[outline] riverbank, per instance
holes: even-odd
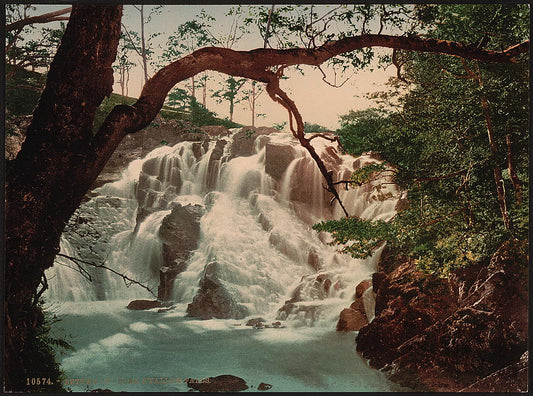
[[[361,329],[356,338],[358,352],[368,360],[371,366],[386,373],[390,379],[402,385],[421,391],[518,392],[527,392],[528,369],[528,244],[524,241],[508,241],[501,246],[488,263],[456,271],[447,279],[423,273],[417,269],[414,261],[383,254],[377,273],[373,277],[373,288],[376,293],[375,318],[371,323]]]

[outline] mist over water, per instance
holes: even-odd
[[[107,266],[156,290],[159,283],[159,270],[164,264],[162,242],[159,235],[161,223],[176,203],[203,206],[197,249],[191,253],[185,270],[177,275],[172,288],[173,309],[165,313],[128,311],[124,308],[131,299],[154,298],[147,291],[107,271],[91,268],[93,282],[67,266],[77,267],[66,258],[58,258],[57,265],[47,271],[50,287],[45,296],[65,315],[64,324],[79,332],[81,322],[92,327],[97,319],[107,322],[95,337],[80,335],[77,351],[64,359],[63,364],[71,374],[86,371],[103,375],[101,364],[90,363],[101,354],[123,368],[118,358],[133,345],[143,353],[150,354],[149,348],[179,348],[183,342],[205,344],[219,338],[224,345],[218,353],[233,356],[256,350],[260,343],[275,347],[276,354],[282,354],[281,342],[302,353],[318,340],[327,340],[350,367],[356,359],[360,373],[377,375],[353,353],[353,335],[350,340],[334,331],[339,312],[351,303],[356,285],[374,272],[380,249],[369,259],[359,260],[337,253],[336,248],[327,244],[329,236],[316,233],[311,227],[316,221],[342,217],[338,203],[331,204],[317,166],[287,133],[270,133],[246,142],[233,131],[231,135],[206,142],[184,142],[155,149],[143,159],[132,161],[119,180],[94,190],[92,198],[84,204],[88,209],[98,200],[120,199],[99,217],[100,227],[110,235],[106,253],[99,254]],[[236,304],[244,309],[246,318],[261,316],[267,321],[283,320],[285,328],[256,331],[242,325],[246,320],[216,319],[201,321],[186,317],[186,308],[199,292],[199,285],[208,265],[216,270],[217,278]],[[394,213],[395,199],[380,201],[371,188],[362,187],[341,191],[341,197],[349,213],[366,218],[390,219]],[[376,161],[369,156],[356,158],[341,154],[334,148],[315,139],[317,149],[327,166],[334,171],[336,180],[348,178],[355,168]],[[297,378],[299,373],[274,373],[278,384],[285,383],[286,390],[342,390],[353,385],[353,378],[340,386],[321,379],[310,388]],[[244,366],[230,364],[223,372],[213,372],[211,350],[197,362],[195,377],[225,374],[231,367],[242,371]],[[356,390],[388,390],[391,385],[379,376],[373,385],[361,383]],[[67,233],[62,238],[61,249],[64,254],[75,257],[77,252]],[[79,322],[71,320],[84,305],[96,310]],[[288,300],[296,297],[296,308],[283,316],[279,310]],[[317,289],[317,276],[330,280],[331,287]],[[269,371],[276,371],[273,366],[269,370],[251,369],[246,372],[255,378]],[[147,387],[121,388],[117,382],[115,389],[150,391]],[[373,307],[373,297],[370,292],[365,298],[365,306]],[[156,368],[166,372],[156,356],[151,356]],[[236,155],[244,146],[250,146],[249,155]],[[387,191],[396,194],[395,186],[387,185]],[[243,339],[241,352],[236,338]],[[316,378],[320,377],[317,365],[314,369]],[[189,354],[199,353],[191,347]],[[209,342],[200,334],[209,335]],[[141,356],[136,364],[143,365]],[[137,361],[135,353],[130,358]]]

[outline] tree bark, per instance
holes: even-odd
[[[5,298],[6,342],[4,354],[6,366],[5,375],[6,390],[25,390],[25,377],[37,377],[42,373],[25,371],[30,365],[28,353],[36,327],[42,322],[42,313],[36,304],[35,297],[45,269],[50,267],[59,248],[60,235],[66,223],[91,185],[93,180],[86,173],[87,166],[93,159],[88,151],[92,137],[92,129],[95,112],[102,100],[112,92],[113,74],[112,64],[115,59],[120,30],[122,6],[74,6],[62,42],[50,67],[45,88],[27,131],[27,137],[16,159],[8,164],[6,172],[6,271]]]

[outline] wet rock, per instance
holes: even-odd
[[[317,272],[321,269],[321,265],[320,258],[316,251],[312,250],[310,250],[308,256],[308,262],[309,266],[315,270]]]
[[[346,308],[341,311],[336,328],[337,331],[359,331],[364,326],[368,324],[368,315],[365,308],[364,299],[363,295],[372,285],[372,281],[369,279],[361,281],[357,286],[355,290],[354,301],[349,308]]]
[[[216,262],[211,262],[205,266],[204,274],[199,283],[200,288],[193,300],[187,307],[188,316],[193,317],[198,317],[202,319],[220,318],[225,319],[231,318],[236,319],[241,319],[248,315],[248,310],[242,305],[237,303],[228,291],[223,285],[219,277],[219,264]]]
[[[192,144],[192,148],[193,154],[196,160],[198,160],[202,155],[202,144],[199,142],[195,142]]]
[[[165,217],[162,222],[159,231],[159,236],[163,245],[163,254],[164,264],[160,270],[160,283],[158,291],[158,298],[165,301],[171,299],[172,285],[175,277],[186,269],[186,265],[192,251],[197,248],[198,240],[200,233],[200,219],[204,212],[204,208],[199,205],[189,205],[183,206],[178,203],[174,203],[170,214]]]
[[[328,166],[328,168],[334,167],[338,167],[342,162],[342,160],[338,154],[338,151],[332,146],[327,146],[323,152],[321,154],[321,158]],[[331,134],[331,136],[335,136],[333,135]]]
[[[197,390],[201,392],[231,392],[242,391],[248,389],[248,387],[244,379],[236,376],[230,375],[219,375],[221,376],[207,378],[205,382],[204,381],[200,382],[188,381],[187,384],[188,387]]]
[[[217,140],[217,141],[209,159],[207,173],[207,189],[213,189],[216,187],[216,183],[220,167],[220,162],[224,152],[224,148],[228,141],[222,140]]]
[[[165,307],[165,304],[159,301],[155,300],[133,300],[128,304],[127,309],[134,310],[144,310],[156,308],[160,308]]]
[[[257,127],[243,127],[240,131],[234,134],[231,150],[230,158],[233,158],[241,156],[249,156],[253,154],[255,141],[258,136],[267,135],[276,132],[280,132],[273,128],[263,127],[255,128]]]
[[[257,324],[266,322],[266,320],[260,317],[256,318],[253,318],[247,321],[246,326],[255,326]]]
[[[257,389],[261,391],[263,391],[268,390],[272,388],[272,386],[271,384],[263,383],[264,382],[260,383]]]
[[[355,294],[355,298],[361,298],[367,289],[369,289],[372,285],[372,280],[368,279],[360,282],[356,287]]]
[[[365,314],[357,310],[350,308],[346,308],[341,311],[339,320],[336,327],[336,331],[358,331],[364,326],[368,324],[367,318]]]
[[[273,322],[272,325],[275,328],[280,328],[281,326],[281,322],[279,321],[275,321],[277,322]]]
[[[230,132],[226,127],[219,125],[216,125],[212,126],[203,126],[199,128],[206,132],[208,136],[213,137],[226,136],[230,134]]]
[[[296,152],[292,146],[279,144],[267,143],[265,149],[265,172],[271,176],[275,180],[279,182],[290,163],[296,158]]]
[[[272,223],[271,222],[263,213],[261,213],[258,218],[258,220],[262,227],[264,231],[265,231],[269,232],[273,227]]]
[[[149,126],[133,134],[129,134],[125,136],[106,164],[104,168],[91,188],[93,189],[102,185],[107,182],[115,181],[119,179],[122,172],[131,161],[141,158],[154,149],[163,145],[174,145],[179,142],[186,141],[195,141],[203,139],[205,133],[187,121],[173,120],[167,120],[158,116]]]
[[[465,390],[486,392],[495,391],[517,392],[527,388],[527,375],[523,369],[528,337],[527,242],[508,241],[494,254],[488,266],[476,267],[455,272],[453,281],[442,280],[421,273],[408,262],[401,265],[378,284],[376,302],[376,317],[373,322],[361,329],[357,337],[357,349],[374,367],[386,370],[393,381],[416,390],[441,391],[454,391]]]

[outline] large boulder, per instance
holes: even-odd
[[[106,183],[118,180],[122,172],[131,161],[143,157],[154,149],[161,146],[167,145],[171,146],[183,141],[196,141],[201,140],[207,136],[205,132],[186,121],[171,119],[164,119],[158,115],[150,125],[134,134],[127,134],[113,153],[95,182],[92,187],[93,189]]]
[[[358,331],[363,327],[368,324],[368,314],[366,311],[364,301],[364,294],[372,285],[372,281],[368,279],[362,281],[356,286],[354,300],[348,309],[347,307],[341,311],[336,328],[337,331]]]
[[[203,319],[219,318],[220,319],[241,319],[248,315],[248,310],[242,305],[237,303],[224,285],[220,277],[220,264],[216,262],[211,262],[206,265],[202,278],[199,283],[199,289],[192,302],[187,306],[187,314],[191,317],[197,317]]]
[[[233,137],[233,142],[231,147],[231,151],[230,158],[238,157],[243,156],[251,156],[254,152],[254,147],[256,139],[260,136],[265,135],[271,134],[279,131],[273,128],[265,127],[243,127],[240,131],[236,132]]]
[[[197,248],[200,231],[200,219],[204,213],[204,208],[200,205],[188,205],[184,206],[178,203],[172,203],[172,212],[164,218],[159,229],[159,236],[163,245],[163,255],[164,263],[160,271],[160,283],[158,291],[158,298],[164,301],[171,299],[172,285],[173,281],[177,274],[185,270],[187,262],[192,252]]]
[[[292,146],[279,144],[267,143],[265,149],[265,172],[271,176],[275,180],[279,182],[290,163],[296,158],[296,154],[295,150]]]
[[[404,263],[380,281],[376,291],[376,318],[359,332],[357,339],[357,349],[375,368],[382,368],[389,373],[389,377],[400,384],[417,390],[438,391],[458,391],[471,386],[478,391],[489,392],[494,387],[484,378],[494,375],[499,378],[498,389],[516,392],[527,387],[524,382],[511,381],[508,373],[514,370],[519,373],[521,369],[517,365],[527,348],[528,311],[527,270],[527,242],[509,241],[500,247],[486,267],[457,271],[451,281],[436,278],[419,272],[411,262]],[[499,372],[507,367],[508,371]]]
[[[358,331],[364,326],[368,324],[368,321],[365,314],[360,311],[349,308],[346,308],[341,311],[339,319],[336,328],[337,331]]]
[[[216,187],[216,183],[218,179],[218,175],[220,167],[221,159],[224,153],[224,148],[228,142],[225,140],[217,140],[214,148],[210,156],[208,164],[207,173],[207,187],[210,191]]]
[[[187,381],[188,387],[197,390],[201,392],[233,392],[242,391],[248,389],[248,387],[244,379],[236,376],[230,375],[219,375],[221,376],[207,378],[207,379],[198,381],[192,380]]]

